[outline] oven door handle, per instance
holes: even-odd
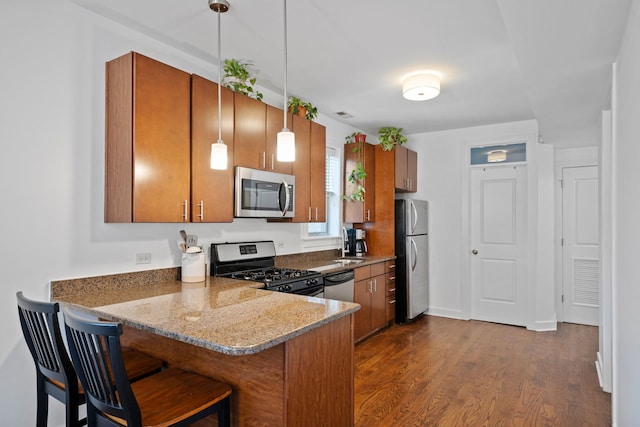
[[[280,183],[279,198],[279,206],[281,213],[283,217],[285,216],[288,210],[290,201],[290,195],[288,189],[288,185],[285,179],[283,179],[281,185]],[[282,204],[282,193],[284,189],[285,196],[284,207]]]

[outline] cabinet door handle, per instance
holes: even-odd
[[[308,211],[308,217],[310,223],[312,220],[312,210],[311,206],[309,206]]]
[[[389,303],[389,305],[391,305],[396,303],[396,300],[390,300]]]
[[[315,207],[315,221],[318,221],[318,207]]]
[[[392,276],[387,279],[390,281],[395,281],[396,277],[394,276]]]
[[[271,169],[272,171],[275,170],[274,159],[274,154],[271,154]]]
[[[266,169],[266,152],[263,152],[260,154],[261,160],[262,169]]]
[[[183,203],[183,222],[188,222],[188,200],[184,200]]]
[[[396,288],[392,288],[387,291],[390,293],[397,291],[396,290]]]
[[[377,279],[374,279],[373,281],[373,285],[374,287],[373,292],[377,292]]]
[[[367,209],[367,221],[370,221],[370,209]]]
[[[199,208],[199,212],[200,212],[198,216],[200,219],[200,221],[204,221],[204,202],[202,199],[198,204]]]

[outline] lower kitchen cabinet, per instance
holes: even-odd
[[[357,341],[371,334],[386,325],[388,317],[387,308],[387,299],[386,270],[385,261],[354,269],[355,276],[354,295],[354,301],[361,305],[361,309],[355,313],[354,320],[354,339]]]
[[[396,298],[396,283],[395,264],[395,260],[391,261],[385,261],[385,268],[386,272],[385,276],[386,290],[386,319],[388,323],[392,324],[395,318]]]

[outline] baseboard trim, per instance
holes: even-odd
[[[435,307],[431,307],[427,310],[426,314],[435,316],[455,319],[462,320],[469,320],[469,318],[464,316],[460,310],[455,310]]]

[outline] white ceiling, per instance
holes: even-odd
[[[611,66],[615,60],[626,23],[630,0],[290,0],[287,5],[288,35],[288,93],[310,101],[324,114],[373,134],[382,126],[401,126],[406,134],[411,134],[537,118],[544,141],[562,147],[595,145],[599,139],[600,112],[608,106]],[[78,4],[217,65],[217,18],[205,0],[73,0]],[[257,68],[258,85],[282,94],[283,80],[283,0],[229,0],[230,10],[222,16],[222,57],[252,60]],[[443,74],[441,95],[432,100],[419,102],[402,99],[401,76],[418,69],[435,69]],[[335,112],[348,112],[354,118],[340,119]]]

